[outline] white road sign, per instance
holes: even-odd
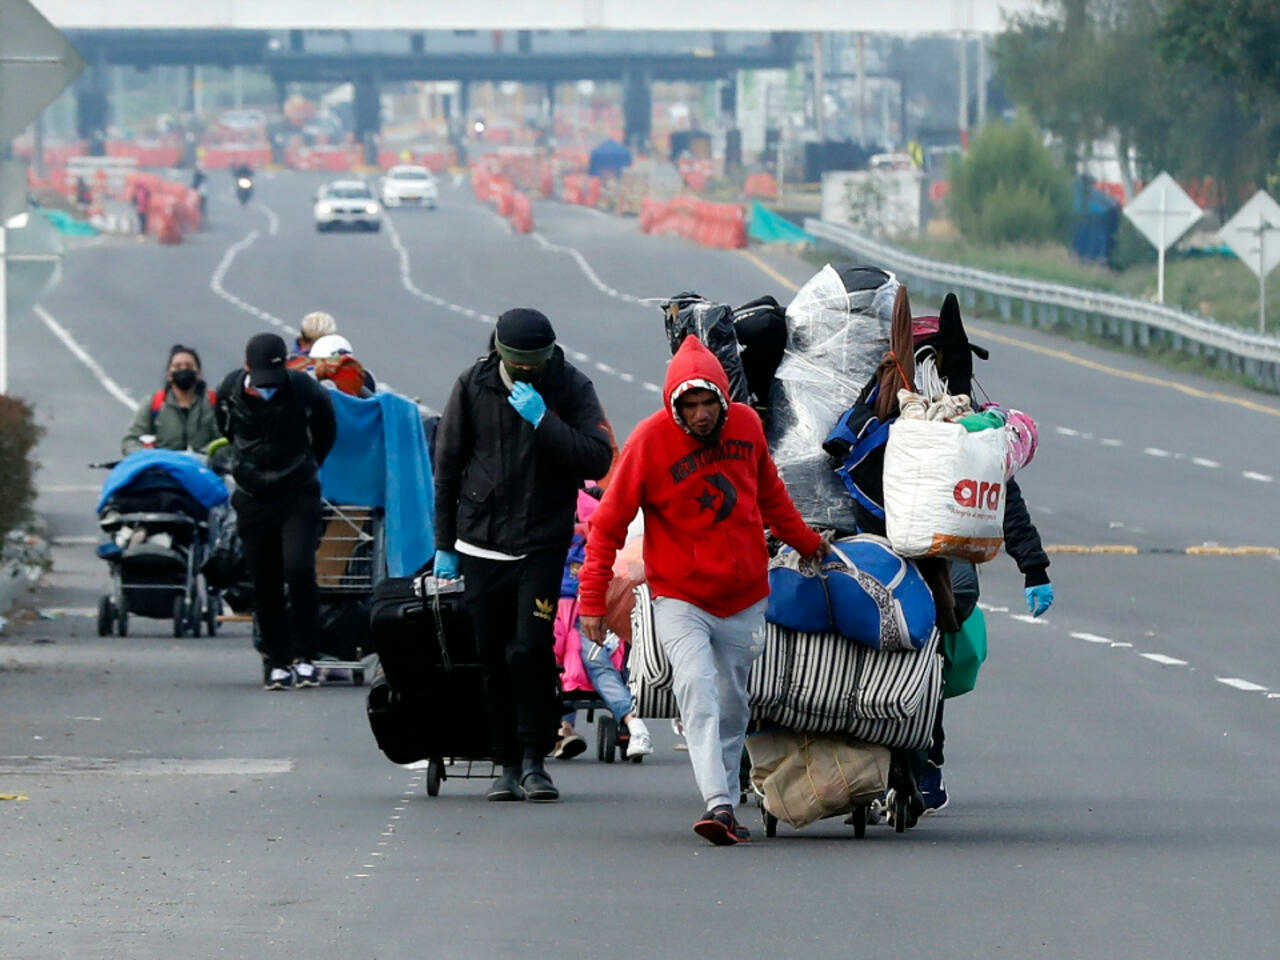
[[[38,116],[84,68],[84,62],[60,31],[53,26],[26,0],[0,0],[0,144],[7,144]]]
[[[1124,208],[1124,213],[1134,225],[1158,249],[1157,302],[1164,303],[1165,251],[1203,215],[1203,211],[1182,189],[1167,172],[1162,172]]]
[[[1165,250],[1170,246],[1201,218],[1203,211],[1167,172],[1162,172],[1124,208],[1124,213],[1133,224],[1159,250]]]
[[[1260,190],[1221,228],[1220,235],[1224,243],[1260,278],[1268,274],[1280,263],[1280,205],[1264,191]]]

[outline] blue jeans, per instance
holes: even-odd
[[[590,659],[590,654],[598,648],[580,635],[582,662],[595,690],[605,702],[610,712],[618,723],[633,710],[634,704],[623,672],[614,666],[610,654],[601,648],[595,660]]]

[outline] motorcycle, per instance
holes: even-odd
[[[242,205],[246,205],[252,197],[253,187],[253,181],[251,177],[247,176],[239,176],[236,181],[236,194],[239,201]]]

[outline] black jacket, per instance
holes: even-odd
[[[245,371],[239,368],[226,376],[217,390],[216,415],[220,431],[232,444],[234,456],[232,474],[239,490],[255,498],[272,500],[292,496],[318,484],[318,470],[332,447],[336,436],[336,423],[331,400],[323,387],[305,373],[289,370],[287,381],[270,402],[244,392]]]
[[[577,492],[584,480],[602,478],[611,466],[612,454],[604,414],[591,381],[565,360],[562,350],[557,346],[537,386],[548,408],[536,430],[511,407],[496,353],[480,360],[458,378],[437,428],[435,460],[435,540],[438,548],[451,550],[458,538],[479,547],[520,555],[539,549],[566,549],[572,536]]]

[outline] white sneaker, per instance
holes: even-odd
[[[264,688],[269,691],[278,691],[290,689],[293,685],[294,680],[294,676],[292,671],[286,668],[275,667],[271,669],[266,683],[264,684]]]
[[[628,726],[630,737],[626,753],[627,759],[651,755],[654,752],[650,732],[641,720],[634,719]]]
[[[294,663],[293,668],[297,687],[302,688],[315,687],[319,685],[319,674],[313,663],[303,660]]]

